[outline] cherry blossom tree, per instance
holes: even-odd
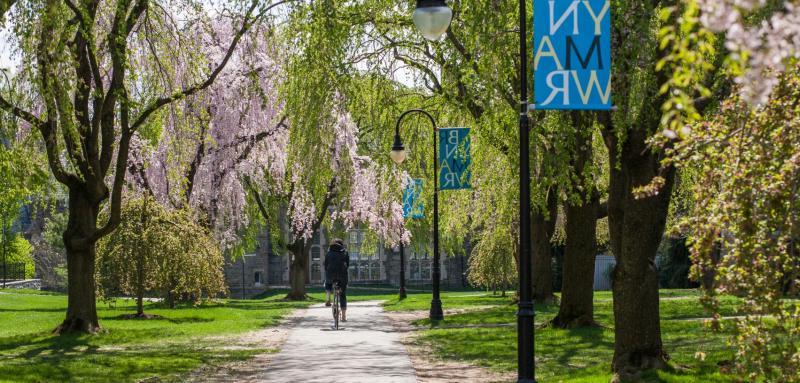
[[[276,223],[274,218],[270,219],[269,211],[285,211],[291,237],[286,247],[292,256],[290,268],[290,299],[305,299],[305,288],[311,239],[326,221],[330,227],[339,226],[345,231],[363,224],[373,231],[379,239],[392,247],[401,241],[408,243],[410,235],[403,225],[402,206],[399,200],[401,174],[395,170],[379,164],[368,156],[359,155],[359,129],[346,110],[343,96],[333,95],[330,115],[326,115],[318,129],[311,132],[292,130],[293,140],[289,149],[290,166],[282,179],[272,179],[285,184],[267,189],[252,187],[263,220],[270,224]],[[320,136],[331,138],[327,145],[318,140]],[[264,201],[272,201],[279,206],[268,207]],[[308,150],[317,152],[313,155],[304,155]]]
[[[119,223],[122,197],[132,140],[138,132],[152,131],[158,125],[166,106],[201,92],[213,84],[226,66],[243,36],[277,3],[241,2],[235,1],[213,4],[191,1],[164,2],[145,0],[72,1],[46,0],[42,1],[12,1],[0,9],[10,25],[21,66],[19,73],[27,101],[18,102],[0,94],[0,110],[24,121],[37,131],[46,149],[49,166],[54,178],[69,189],[69,219],[64,238],[67,255],[68,283],[68,305],[65,320],[56,331],[95,332],[100,328],[96,311],[94,274],[96,242],[113,231]],[[196,35],[209,32],[209,11],[219,13],[235,32],[222,45],[227,47],[222,55],[208,56],[197,44]],[[109,209],[108,220],[97,222],[101,209]]]
[[[261,188],[279,184],[269,180],[281,179],[286,171],[286,157],[289,131],[277,90],[282,82],[281,56],[270,36],[270,27],[258,28],[245,36],[231,56],[228,66],[220,75],[216,83],[205,92],[174,105],[167,116],[158,142],[153,147],[143,138],[136,141],[128,171],[135,185],[156,197],[160,203],[174,208],[191,207],[203,213],[201,218],[213,232],[224,248],[237,247],[241,231],[248,226],[246,179],[261,182]],[[226,47],[222,44],[234,31],[224,23],[218,22],[213,26],[214,35],[201,35],[202,43],[213,57],[221,55]]]

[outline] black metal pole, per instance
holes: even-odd
[[[438,217],[438,131],[434,117],[422,109],[412,109],[403,113],[398,119],[396,125],[396,140],[399,140],[399,129],[401,122],[406,115],[413,113],[421,113],[428,117],[432,125],[434,133],[434,172],[433,176],[434,180],[434,211],[433,215],[434,225],[434,251],[432,285],[432,298],[429,316],[430,320],[443,320],[443,316],[442,303],[440,297],[440,265],[439,242]]]
[[[242,288],[242,298],[243,300],[246,299],[245,288],[245,261],[246,259],[244,255],[242,257],[242,284],[241,282]]]
[[[401,241],[400,246],[400,281],[399,298],[404,299],[407,297],[405,285],[405,273],[404,246]]]
[[[526,30],[527,16],[525,0],[519,0],[519,63],[520,99],[519,122],[520,154],[519,174],[520,180],[520,255],[519,270],[520,298],[518,304],[517,320],[518,328],[518,383],[535,383],[534,311],[532,296],[532,269],[530,231],[530,180],[529,157],[529,128],[528,113],[527,76],[527,34]]]
[[[434,181],[434,211],[433,215],[434,227],[434,242],[433,277],[432,284],[433,294],[429,318],[432,320],[444,320],[441,298],[440,300],[440,277],[441,273],[440,266],[439,237],[438,212],[438,131],[432,117],[431,119],[434,129],[434,171],[433,175]]]

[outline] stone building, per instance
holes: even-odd
[[[291,253],[279,254],[271,250],[267,234],[259,239],[257,248],[254,252],[234,261],[228,260],[225,267],[226,280],[233,298],[245,296],[251,297],[263,292],[269,287],[289,286],[289,269]],[[399,249],[386,248],[385,246],[373,246],[378,250],[367,251],[364,246],[366,230],[355,229],[348,232],[344,239],[350,258],[349,280],[351,285],[399,287],[400,275],[400,258]],[[432,256],[427,249],[405,248],[406,288],[430,288],[432,275]],[[323,260],[332,239],[327,237],[323,227],[312,237],[306,283],[310,286],[321,286],[324,281],[324,273]],[[466,286],[466,272],[468,256],[447,256],[442,253],[441,266],[441,287],[446,288],[460,288]]]

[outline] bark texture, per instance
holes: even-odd
[[[656,251],[663,236],[675,174],[674,168],[661,168],[660,160],[646,143],[647,134],[645,129],[628,130],[628,138],[619,147],[616,135],[611,130],[604,130],[604,136],[609,152],[611,173],[609,188],[608,213],[611,247],[617,263],[612,275],[613,303],[615,319],[615,351],[611,369],[622,379],[636,378],[641,370],[666,367],[668,356],[663,347],[660,328],[658,285],[658,276],[655,264]],[[658,193],[634,197],[633,189],[647,185],[657,176],[661,176],[664,181]]]
[[[571,182],[569,192],[573,194],[577,193],[580,197],[579,201],[568,200],[565,207],[566,223],[565,227],[566,237],[562,279],[562,292],[559,313],[551,322],[554,327],[570,328],[595,325],[593,317],[593,289],[595,258],[597,250],[596,229],[600,206],[599,197],[591,167],[593,146],[592,135],[595,118],[593,113],[573,111],[569,114],[575,132],[569,170]]]
[[[89,192],[84,189],[77,188],[70,189],[69,198],[70,207],[67,228],[63,236],[67,257],[68,281],[68,306],[65,320],[55,330],[56,334],[76,331],[91,333],[96,333],[100,328],[96,310],[95,263],[96,256],[95,249],[95,242],[85,240],[92,237],[97,230],[97,220],[99,209],[99,202],[93,202]]]
[[[571,328],[596,325],[593,318],[593,290],[595,259],[597,249],[596,234],[596,222],[598,199],[595,193],[589,200],[580,205],[568,204],[565,209],[566,217],[566,236],[562,280],[562,289],[561,300],[558,314],[551,322],[552,326],[562,328]]]
[[[306,291],[308,260],[308,253],[306,243],[304,240],[299,240],[292,244],[289,248],[293,255],[293,259],[290,266],[290,286],[291,288],[287,298],[291,300],[304,300],[307,298]]]

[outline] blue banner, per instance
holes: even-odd
[[[611,55],[610,0],[533,0],[534,14],[534,99],[536,109],[585,110],[611,110]]]
[[[439,128],[439,190],[469,189],[471,186],[471,173],[469,167],[471,161],[469,128]]]
[[[424,202],[421,198],[423,183],[423,179],[413,179],[406,187],[403,191],[403,217],[406,218],[411,217],[414,219],[420,219],[424,218]]]

